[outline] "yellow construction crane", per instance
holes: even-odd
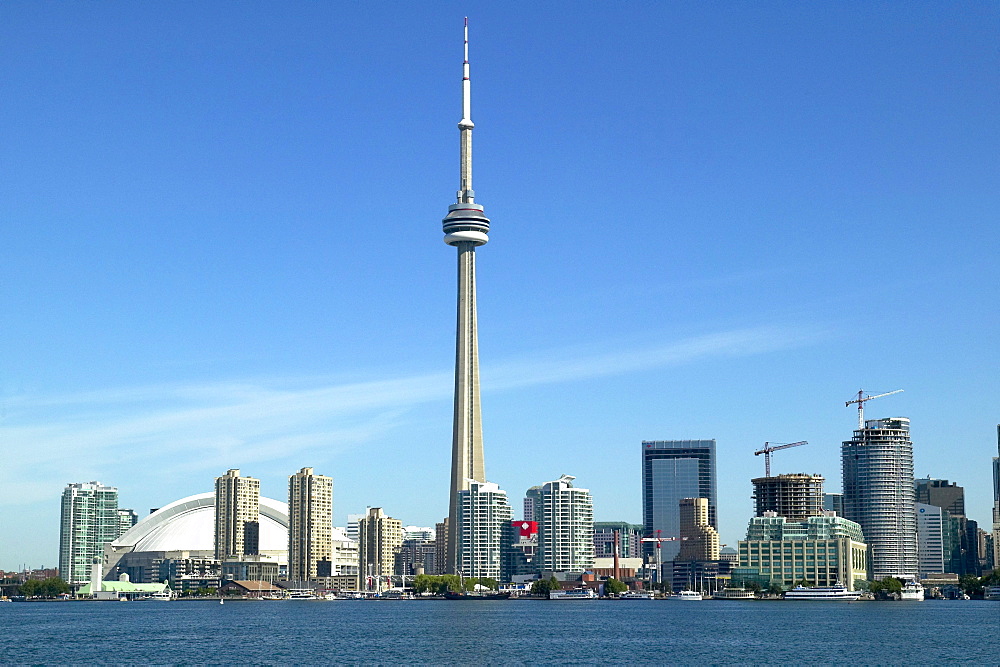
[[[859,390],[857,398],[845,402],[845,408],[855,403],[858,405],[858,429],[860,430],[864,428],[864,422],[863,409],[864,403],[870,400],[902,392],[905,391],[902,389],[892,391],[875,395],[871,395],[865,396],[863,390]]]
[[[754,453],[756,455],[765,454],[765,463],[766,477],[770,477],[770,456],[773,451],[775,451],[789,448],[808,444],[807,440],[791,443],[774,443],[773,447],[770,442],[765,442],[764,448]]]

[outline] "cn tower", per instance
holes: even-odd
[[[489,220],[484,216],[483,206],[474,202],[475,193],[472,187],[472,143],[471,98],[468,51],[468,21],[466,17],[462,90],[463,94],[462,117],[457,126],[460,131],[460,175],[457,202],[449,206],[448,213],[442,222],[445,243],[458,249],[458,290],[455,382],[451,481],[447,545],[447,571],[453,573],[457,570],[460,532],[458,522],[460,492],[469,489],[470,481],[486,482],[481,418],[476,304],[475,248],[488,243]]]

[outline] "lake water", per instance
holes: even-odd
[[[41,602],[0,604],[0,663],[209,663],[292,664],[315,663],[697,663],[800,663],[927,664],[945,662],[1000,664],[1000,603],[984,601],[866,602],[842,603],[805,602],[547,601],[231,601],[223,605],[209,601],[141,602]]]

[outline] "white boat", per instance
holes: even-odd
[[[925,598],[924,589],[919,582],[912,580],[906,582],[900,594],[900,600],[917,601],[923,601]]]
[[[171,591],[163,591],[159,592],[155,592],[138,599],[143,600],[166,601],[171,601],[173,598]]]
[[[848,601],[858,600],[861,595],[861,591],[850,591],[843,585],[835,586],[821,586],[813,587],[797,586],[791,590],[787,591],[784,595],[784,600],[815,600]]]
[[[569,590],[553,590],[549,592],[549,600],[571,600],[594,599],[598,598],[596,592],[588,588],[580,588]]]
[[[713,594],[711,599],[720,600],[754,600],[755,596],[754,592],[741,588],[735,588],[727,587]]]
[[[680,601],[701,601],[705,599],[701,592],[689,590],[683,590],[670,598]]]
[[[1000,601],[1000,585],[992,585],[984,587],[984,600],[991,600]]]
[[[653,600],[654,596],[653,592],[649,591],[630,590],[621,593],[618,595],[618,599],[630,599]]]

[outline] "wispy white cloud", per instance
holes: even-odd
[[[23,504],[50,497],[69,479],[79,479],[88,467],[87,462],[113,459],[124,465],[142,461],[144,468],[179,475],[283,458],[319,448],[338,450],[371,443],[405,424],[408,413],[422,404],[450,399],[452,388],[451,370],[408,377],[365,382],[332,383],[282,380],[151,386],[62,395],[9,397],[5,402],[6,416],[0,429],[0,444],[6,452],[24,452],[29,455],[10,457],[0,472],[0,505]],[[594,349],[565,349],[483,367],[483,393],[509,391],[528,386],[592,379],[717,358],[746,356],[810,344],[825,334],[812,328],[762,327],[706,335],[658,345],[620,345],[613,351]]]

